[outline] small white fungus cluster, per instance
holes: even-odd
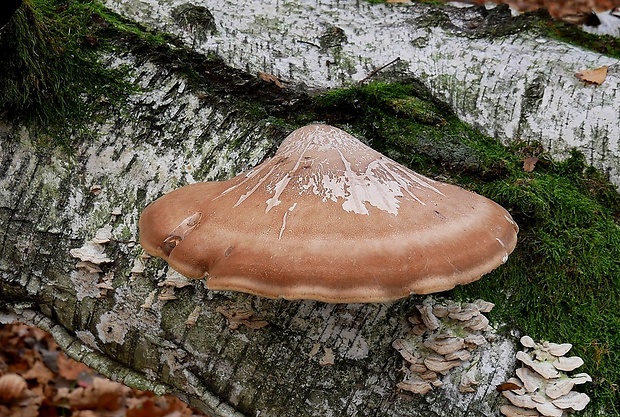
[[[79,259],[75,266],[77,274],[72,275],[76,284],[78,301],[88,296],[93,296],[97,298],[107,297],[108,291],[115,291],[112,282],[114,276],[112,272],[104,274],[101,265],[109,264],[115,261],[105,253],[106,245],[113,240],[113,225],[107,224],[95,231],[95,236],[81,247],[70,249],[70,255],[75,258]],[[132,275],[142,274],[144,270],[143,258],[134,259],[134,265],[130,272]],[[112,223],[121,214],[121,208],[114,208],[110,214]],[[93,185],[90,190],[96,197],[101,191],[100,185]],[[134,242],[130,242],[126,245],[130,247],[134,246]]]
[[[503,396],[507,398],[511,404],[502,406],[500,411],[507,417],[534,416],[562,417],[573,411],[583,410],[591,399],[584,393],[572,391],[573,386],[593,381],[587,373],[581,373],[569,376],[564,372],[570,372],[583,365],[583,360],[577,356],[567,357],[563,356],[573,347],[570,343],[560,344],[547,342],[537,343],[529,336],[522,336],[521,343],[526,349],[517,353],[516,358],[524,365],[516,370],[517,377],[510,378],[507,383],[514,384],[515,388],[503,391]]]
[[[70,249],[70,253],[72,257],[79,259],[75,266],[78,271],[78,275],[79,281],[89,285],[94,283],[98,291],[96,298],[101,298],[106,296],[108,291],[113,291],[112,280],[112,274],[104,274],[101,265],[114,262],[105,254],[105,246],[112,238],[112,225],[107,225],[96,231],[94,238],[87,242],[82,247]]]
[[[397,384],[398,388],[417,394],[424,395],[435,387],[444,385],[440,378],[446,375],[453,369],[469,363],[473,352],[477,347],[487,343],[486,333],[490,330],[489,321],[482,313],[488,313],[495,305],[479,299],[473,303],[458,303],[451,301],[437,303],[430,297],[417,307],[417,312],[407,319],[414,325],[412,331],[404,338],[395,340],[392,345],[401,355],[409,365],[405,372],[405,379]],[[477,384],[475,366],[469,366],[467,372],[463,372],[459,386],[460,392],[474,392]]]

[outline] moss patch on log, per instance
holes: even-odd
[[[9,119],[30,129],[30,133],[42,143],[69,145],[72,134],[89,133],[89,121],[96,116],[97,110],[122,101],[133,88],[125,80],[126,69],[120,68],[114,69],[106,68],[99,55],[106,45],[99,40],[98,31],[109,25],[98,12],[98,6],[90,2],[66,2],[50,0],[25,0],[10,21],[0,32],[0,111]]]
[[[11,20],[0,32],[0,111],[3,117],[29,129],[30,137],[36,137],[40,144],[60,145],[71,150],[75,141],[83,140],[93,133],[90,129],[93,118],[101,118],[113,111],[122,111],[122,105],[130,94],[137,91],[137,87],[129,82],[130,67],[111,68],[105,64],[106,54],[132,54],[167,67],[187,80],[190,92],[198,93],[200,99],[214,104],[234,100],[239,110],[256,120],[303,106],[300,95],[257,77],[229,67],[217,55],[206,56],[186,49],[178,39],[170,35],[149,29],[112,12],[95,0],[64,1],[60,0],[25,0]],[[209,11],[200,9],[204,16]],[[188,18],[187,13],[182,13],[183,18]]]
[[[504,146],[494,139],[482,135],[456,118],[445,105],[433,99],[420,84],[413,80],[409,83],[375,83],[364,86],[328,92],[316,97],[316,113],[304,115],[298,124],[319,120],[342,127],[365,139],[375,148],[417,171],[444,181],[456,183],[493,199],[508,209],[520,227],[518,247],[505,264],[475,283],[456,289],[446,296],[470,300],[481,298],[497,304],[490,316],[495,323],[504,323],[504,332],[516,329],[539,340],[573,343],[572,353],[585,359],[584,371],[591,374],[595,382],[585,388],[594,401],[590,409],[604,410],[611,414],[620,413],[620,393],[615,381],[620,380],[620,336],[617,330],[620,326],[620,230],[617,221],[620,216],[620,196],[604,175],[586,164],[584,156],[575,150],[565,161],[553,161],[539,144],[520,143]],[[536,162],[531,172],[523,168],[525,158],[535,158]]]
[[[550,37],[558,40],[576,45],[596,52],[617,58],[620,58],[620,38],[609,35],[600,35],[588,33],[583,31],[577,26],[569,24],[565,22],[549,20],[542,20],[539,25],[545,34]]]

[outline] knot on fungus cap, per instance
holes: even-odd
[[[484,197],[456,186],[435,181],[418,174],[373,150],[342,130],[326,125],[310,125],[294,131],[284,141],[273,157],[251,170],[228,180],[192,184],[169,193],[148,206],[142,214],[139,223],[141,244],[149,254],[163,258],[176,270],[189,278],[206,278],[209,289],[239,291],[272,298],[309,299],[331,302],[384,302],[408,296],[442,291],[474,281],[503,263],[516,245],[518,227],[504,208]]]

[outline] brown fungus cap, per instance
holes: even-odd
[[[273,157],[251,170],[228,180],[192,184],[169,193],[148,206],[139,221],[141,244],[148,253],[164,258],[174,269],[191,278],[206,278],[209,289],[241,291],[267,297],[291,299],[311,299],[329,302],[383,302],[405,297],[413,293],[422,294],[444,291],[476,280],[504,262],[515,247],[518,228],[506,210],[489,199],[455,186],[434,181],[416,173],[373,150],[342,130],[326,125],[311,125],[296,130],[287,137]]]

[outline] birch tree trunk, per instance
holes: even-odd
[[[510,344],[500,339],[486,347],[482,355],[490,371],[476,393],[462,399],[455,384],[422,399],[399,394],[395,387],[403,360],[390,344],[409,330],[405,317],[421,299],[417,296],[394,304],[344,305],[264,299],[242,294],[206,291],[202,283],[183,280],[157,260],[149,260],[144,274],[130,273],[142,253],[137,243],[137,219],[143,207],[161,194],[196,179],[223,177],[257,164],[286,133],[264,121],[254,122],[232,104],[203,102],[196,94],[185,92],[184,81],[162,68],[130,56],[115,59],[113,64],[130,63],[136,68],[136,81],[148,91],[133,96],[124,116],[113,117],[99,127],[97,141],[83,144],[73,158],[61,153],[43,153],[32,147],[27,137],[15,138],[5,126],[2,139],[0,197],[3,231],[1,296],[5,321],[22,320],[50,331],[71,356],[126,384],[160,392],[173,392],[215,416],[246,415],[296,416],[301,415],[460,415],[495,414],[497,397],[492,387],[506,378],[511,364]],[[266,327],[231,329],[222,311],[254,311],[256,317],[269,323]],[[102,261],[101,272],[89,273],[75,265],[80,260]],[[93,238],[104,238],[108,229],[112,240],[102,245],[103,253],[87,248]],[[323,366],[319,363],[329,348],[336,354],[333,366]],[[308,356],[316,343],[320,350],[314,357]],[[193,314],[194,325],[185,324]]]
[[[412,398],[395,390],[403,360],[390,344],[409,330],[406,317],[422,299],[416,296],[393,304],[335,305],[306,301],[270,300],[243,294],[207,291],[202,282],[184,280],[158,260],[149,260],[144,274],[130,273],[142,253],[137,243],[137,219],[143,207],[163,193],[197,179],[223,177],[257,164],[286,133],[264,121],[256,122],[233,105],[206,102],[203,96],[185,92],[185,82],[164,68],[131,56],[113,59],[112,65],[130,64],[136,68],[136,81],[147,91],[133,96],[125,113],[99,126],[97,140],[81,145],[73,158],[60,152],[48,153],[33,148],[27,137],[12,137],[15,131],[5,126],[2,131],[0,198],[3,236],[0,290],[4,321],[22,320],[50,331],[68,353],[112,378],[143,389],[175,393],[214,416],[251,415],[291,416],[314,415],[409,415],[430,416],[496,414],[498,397],[492,387],[506,379],[512,364],[511,344],[499,338],[482,350],[481,357],[488,369],[476,394],[459,395],[456,381],[423,398]],[[243,325],[233,330],[222,312],[253,311],[255,319],[267,321],[267,326],[256,329]],[[89,273],[75,265],[81,260],[101,261],[101,272]],[[90,246],[94,237],[105,241],[106,230],[111,237],[99,253]],[[320,362],[330,348],[335,354],[333,366],[322,366]],[[320,351],[309,356],[316,344]]]
[[[293,2],[278,0],[228,2],[204,0],[193,2],[196,6],[205,7],[213,18],[210,29],[183,18],[185,0],[104,0],[113,10],[149,25],[177,34],[191,47],[204,53],[214,52],[234,67],[247,69],[250,73],[265,72],[297,85],[303,85],[312,90],[347,85],[362,80],[370,73],[397,58],[399,62],[383,72],[392,76],[412,76],[423,81],[433,94],[452,105],[461,119],[506,143],[514,140],[539,141],[556,157],[564,157],[572,147],[581,150],[592,165],[609,173],[612,182],[620,186],[620,109],[616,104],[620,98],[620,74],[615,59],[546,37],[524,19],[511,17],[507,7],[488,12],[481,8],[458,9],[417,4],[401,5],[378,5],[363,1],[341,1],[337,3],[312,0]],[[604,85],[586,85],[575,77],[575,73],[587,68],[612,65]]]
[[[394,387],[401,378],[402,359],[390,344],[408,331],[407,316],[422,299],[415,296],[392,304],[335,305],[306,301],[269,300],[244,294],[208,291],[201,282],[189,282],[176,275],[160,260],[148,260],[145,272],[138,273],[142,252],[137,242],[137,220],[144,206],[164,193],[186,183],[227,177],[260,163],[289,132],[265,119],[257,118],[222,93],[220,97],[187,90],[186,81],[174,73],[175,62],[163,63],[152,56],[126,53],[109,57],[110,65],[130,64],[143,91],[132,96],[123,114],[112,114],[96,128],[96,138],[79,146],[75,155],[35,148],[24,132],[5,123],[0,130],[0,220],[3,244],[0,248],[0,299],[3,321],[22,320],[50,331],[69,355],[126,384],[160,392],[173,392],[214,416],[314,416],[318,415],[453,416],[498,415],[499,396],[493,387],[507,379],[514,365],[512,343],[498,336],[480,351],[480,383],[474,393],[460,394],[456,379],[446,378],[444,387],[423,397],[405,395]],[[447,16],[423,6],[396,8],[341,1],[337,7],[315,2],[264,2],[261,7],[231,2],[204,2],[216,24],[197,27],[184,21],[180,2],[150,3],[135,0],[107,1],[108,6],[130,17],[178,34],[199,53],[216,52],[232,67],[271,73],[306,91],[343,85],[362,79],[378,67],[400,56],[400,61],[385,71],[390,77],[415,76],[458,109],[460,116],[504,140],[539,139],[558,155],[575,144],[588,151],[592,164],[603,166],[617,178],[618,131],[616,100],[618,77],[612,73],[602,87],[584,86],[571,75],[577,69],[609,63],[610,59],[525,32],[487,38],[466,27],[473,22],[481,22],[477,12],[459,11]],[[253,76],[230,69],[228,83],[248,95],[262,94]],[[99,260],[101,271],[87,272],[75,264],[82,259]],[[225,315],[253,314],[238,328]],[[272,100],[289,105],[298,99],[283,92]],[[333,366],[324,357],[331,349],[335,355]],[[108,234],[110,241],[94,247],[92,238],[105,241]]]

